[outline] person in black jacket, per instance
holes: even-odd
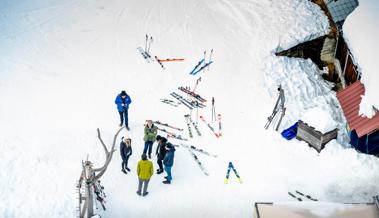
[[[156,139],[158,143],[156,150],[157,159],[157,163],[159,167],[159,169],[157,169],[157,174],[159,174],[163,173],[163,160],[165,156],[166,152],[166,148],[165,148],[167,140],[165,137],[161,137],[160,135],[157,135]]]
[[[167,149],[165,157],[163,161],[164,166],[164,170],[165,170],[167,174],[166,179],[166,180],[162,182],[165,184],[171,184],[172,176],[171,171],[174,161],[174,156],[175,150],[174,146],[171,143],[167,142],[165,148],[166,146],[166,150]]]
[[[128,160],[129,158],[132,154],[131,140],[130,138],[126,138],[122,137],[122,140],[120,144],[120,152],[122,160],[122,173],[123,171],[126,175],[128,170],[129,172],[130,170],[128,167]]]

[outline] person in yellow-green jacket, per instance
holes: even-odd
[[[151,159],[152,148],[153,144],[156,139],[158,127],[157,127],[154,125],[152,120],[147,120],[147,122],[144,129],[144,136],[143,140],[145,141],[144,147],[143,154],[146,154],[148,151],[148,157]]]
[[[141,195],[141,189],[144,184],[142,196],[146,196],[148,194],[147,190],[149,182],[150,179],[153,174],[153,163],[149,160],[147,158],[146,154],[142,154],[141,159],[138,163],[137,168],[137,173],[139,181],[139,183],[137,193],[139,195]]]

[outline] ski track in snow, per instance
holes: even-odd
[[[229,0],[217,1],[184,0],[180,1],[108,1],[100,0],[92,2],[58,1],[48,4],[41,0],[34,0],[30,5],[7,2],[0,15],[0,27],[5,30],[0,39],[0,77],[0,121],[0,145],[2,149],[0,167],[0,199],[3,204],[0,208],[0,217],[74,217],[76,204],[75,181],[80,177],[81,161],[87,157],[98,166],[103,163],[105,157],[96,136],[96,127],[100,128],[105,142],[109,147],[118,124],[118,117],[113,100],[123,88],[130,94],[133,102],[129,110],[131,132],[120,134],[132,137],[133,155],[128,162],[132,172],[125,176],[120,169],[120,158],[118,149],[102,180],[107,196],[107,212],[99,212],[106,217],[251,217],[254,201],[293,201],[286,191],[299,190],[323,201],[350,202],[371,201],[371,196],[378,192],[379,170],[377,158],[358,153],[346,147],[345,122],[334,93],[329,84],[321,79],[321,73],[311,61],[273,56],[274,51],[291,47],[301,42],[319,37],[329,31],[326,18],[318,7],[306,0],[276,1]],[[199,127],[203,135],[187,142],[217,155],[217,158],[197,154],[210,175],[206,177],[186,149],[177,148],[173,172],[174,182],[168,186],[162,184],[163,174],[153,176],[149,186],[149,196],[143,198],[136,195],[137,181],[135,170],[143,145],[143,121],[148,118],[165,122],[185,128],[184,114],[189,113],[183,105],[176,108],[160,103],[159,98],[170,98],[169,93],[177,90],[178,86],[193,86],[200,75],[202,79],[196,91],[209,100],[215,96],[217,113],[222,113],[223,136],[217,140],[205,124],[199,121]],[[287,110],[280,129],[290,126],[308,109],[319,107],[328,112],[339,125],[339,138],[327,144],[325,149],[319,154],[303,142],[285,140],[276,132],[263,128],[276,100],[276,89],[279,82],[285,89]],[[165,63],[167,70],[162,70],[156,62],[146,63],[135,48],[143,45],[146,32],[154,38],[151,48],[152,54],[164,58],[186,58],[183,63]],[[196,76],[189,76],[189,72],[202,57],[204,49],[208,53],[214,47],[213,62],[209,71],[202,71]],[[223,182],[229,161],[232,161],[243,182],[239,184],[232,171],[227,186]],[[198,112],[209,121],[212,115],[208,107]],[[187,129],[181,135],[188,137]],[[173,144],[181,142],[172,139]],[[153,162],[156,169],[155,156]]]

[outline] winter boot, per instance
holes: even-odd
[[[127,173],[125,169],[122,169],[122,171],[124,174],[128,174]]]
[[[144,192],[142,196],[144,196],[148,195],[149,192],[145,192],[145,194]]]
[[[170,184],[172,183],[168,180],[163,181],[164,184]]]

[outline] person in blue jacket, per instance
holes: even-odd
[[[128,162],[129,158],[132,154],[131,139],[127,137],[127,138],[122,137],[122,140],[120,144],[120,153],[122,160],[122,172],[126,174],[128,170],[130,173],[130,169],[128,167]]]
[[[171,173],[171,169],[173,165],[174,161],[174,155],[175,149],[173,145],[171,143],[167,142],[166,147],[167,153],[166,151],[165,157],[163,161],[164,166],[164,170],[165,170],[167,174],[166,179],[166,180],[162,182],[165,184],[171,184],[172,177]]]
[[[128,110],[129,106],[131,103],[132,102],[130,96],[124,91],[123,91],[119,94],[118,94],[115,100],[115,105],[116,103],[117,107],[120,117],[120,128],[123,124],[125,120],[125,126],[127,130],[129,130],[128,121]]]

